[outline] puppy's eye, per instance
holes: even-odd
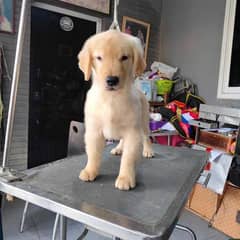
[[[102,57],[101,56],[97,56],[96,59],[100,61],[102,60]]]
[[[128,58],[128,56],[124,55],[121,57],[121,61],[126,61]]]

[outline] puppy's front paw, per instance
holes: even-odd
[[[111,150],[111,154],[116,155],[121,155],[122,154],[122,150],[123,149],[116,147]]]
[[[118,176],[117,180],[116,178],[115,187],[118,188],[120,190],[128,190],[135,187],[136,183],[135,181],[135,177],[123,176]]]
[[[80,173],[79,178],[83,181],[94,181],[97,176],[97,172],[93,171],[90,171],[85,168],[86,169],[83,169]]]
[[[143,150],[143,157],[150,158],[154,157],[154,152],[151,148],[147,148]]]

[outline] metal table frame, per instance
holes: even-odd
[[[32,169],[24,171],[26,177],[22,181],[8,182],[0,181],[0,191],[15,196],[28,202],[46,209],[57,213],[60,218],[60,232],[61,240],[66,240],[66,217],[82,223],[89,229],[108,236],[120,237],[121,239],[142,240],[150,239],[155,240],[164,240],[168,238],[175,227],[180,213],[185,204],[188,194],[198,177],[207,159],[206,153],[182,148],[176,149],[158,145],[154,145],[154,149],[157,154],[157,159],[141,161],[139,174],[146,177],[138,179],[140,184],[136,191],[132,191],[128,193],[122,193],[118,190],[114,190],[113,180],[108,181],[112,173],[115,175],[118,168],[119,157],[111,156],[109,153],[112,146],[108,146],[106,150],[104,159],[103,178],[96,181],[95,185],[80,182],[77,178],[78,172],[83,165],[87,155],[76,156]],[[154,215],[147,219],[139,220],[135,219],[135,212],[134,208],[136,200],[141,196],[145,197],[138,204],[137,209],[143,209],[141,214],[139,211],[136,216],[146,216],[146,211]],[[113,193],[120,197],[120,202],[116,201],[112,208],[108,206],[108,202],[115,201],[108,197]],[[166,203],[165,193],[172,196],[168,206],[160,204]],[[173,180],[169,181],[169,175],[173,176],[174,174],[179,176],[175,179],[180,179],[182,183],[178,184],[178,180]],[[191,234],[191,230],[178,226],[177,229],[187,231],[194,239],[194,233]],[[61,171],[68,173],[73,172],[69,176],[62,178]],[[106,203],[104,197],[98,198],[105,195],[109,191]],[[120,209],[128,208],[127,215]],[[190,164],[189,171],[183,169]],[[163,169],[163,174],[159,174],[159,169]],[[77,188],[77,199],[74,193]],[[91,199],[91,196],[100,196],[96,198]],[[178,159],[178,155],[186,156]],[[58,179],[54,177],[60,172]],[[163,184],[158,187],[159,180]],[[62,184],[70,187],[64,188]],[[173,160],[167,163],[169,158]],[[59,190],[55,191],[55,185]],[[158,211],[154,214],[153,209]],[[81,193],[83,197],[79,200]],[[131,210],[129,217],[128,215],[130,208]],[[84,195],[89,194],[90,198]],[[74,165],[70,165],[73,160]],[[168,169],[169,173],[164,173]],[[184,172],[187,176],[182,176]],[[159,160],[160,152],[162,155]],[[167,187],[169,182],[170,189]],[[96,200],[98,204],[94,205]],[[54,232],[56,232],[56,223]],[[114,210],[117,205],[118,209]],[[161,217],[158,218],[160,212]]]
[[[154,143],[157,143],[156,138],[156,137],[167,136],[167,145],[170,146],[171,144],[171,140],[172,136],[174,136],[178,135],[178,133],[175,129],[174,131],[166,131],[152,132],[150,135],[150,136],[153,140]]]

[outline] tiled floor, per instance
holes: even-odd
[[[26,220],[25,228],[23,233],[19,233],[19,226],[21,215],[23,210],[24,202],[19,200],[15,200],[12,204],[7,202],[4,204],[3,215],[4,233],[5,237],[4,240],[50,240],[55,216],[55,214],[46,210],[37,207],[32,205],[29,208],[28,214]],[[189,227],[194,230],[199,240],[228,240],[229,238],[221,233],[207,226],[207,223],[198,217],[187,211],[183,211],[182,215],[179,222],[184,225]],[[79,236],[82,230],[81,224],[74,221],[68,220],[68,240],[76,240]],[[178,230],[175,230],[171,236],[170,240],[191,240],[191,238],[185,233]],[[110,238],[103,237],[91,232],[86,238],[86,240],[107,240]],[[59,239],[57,235],[57,240]]]

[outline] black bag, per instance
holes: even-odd
[[[233,184],[239,187],[240,187],[240,157],[238,156],[234,156],[231,167],[229,171],[228,180],[229,181]]]
[[[205,104],[205,100],[201,97],[196,95],[191,94],[193,93],[188,92],[180,94],[175,97],[175,100],[181,101],[181,102],[185,103],[187,108],[197,108],[197,110],[199,110],[200,104]]]

